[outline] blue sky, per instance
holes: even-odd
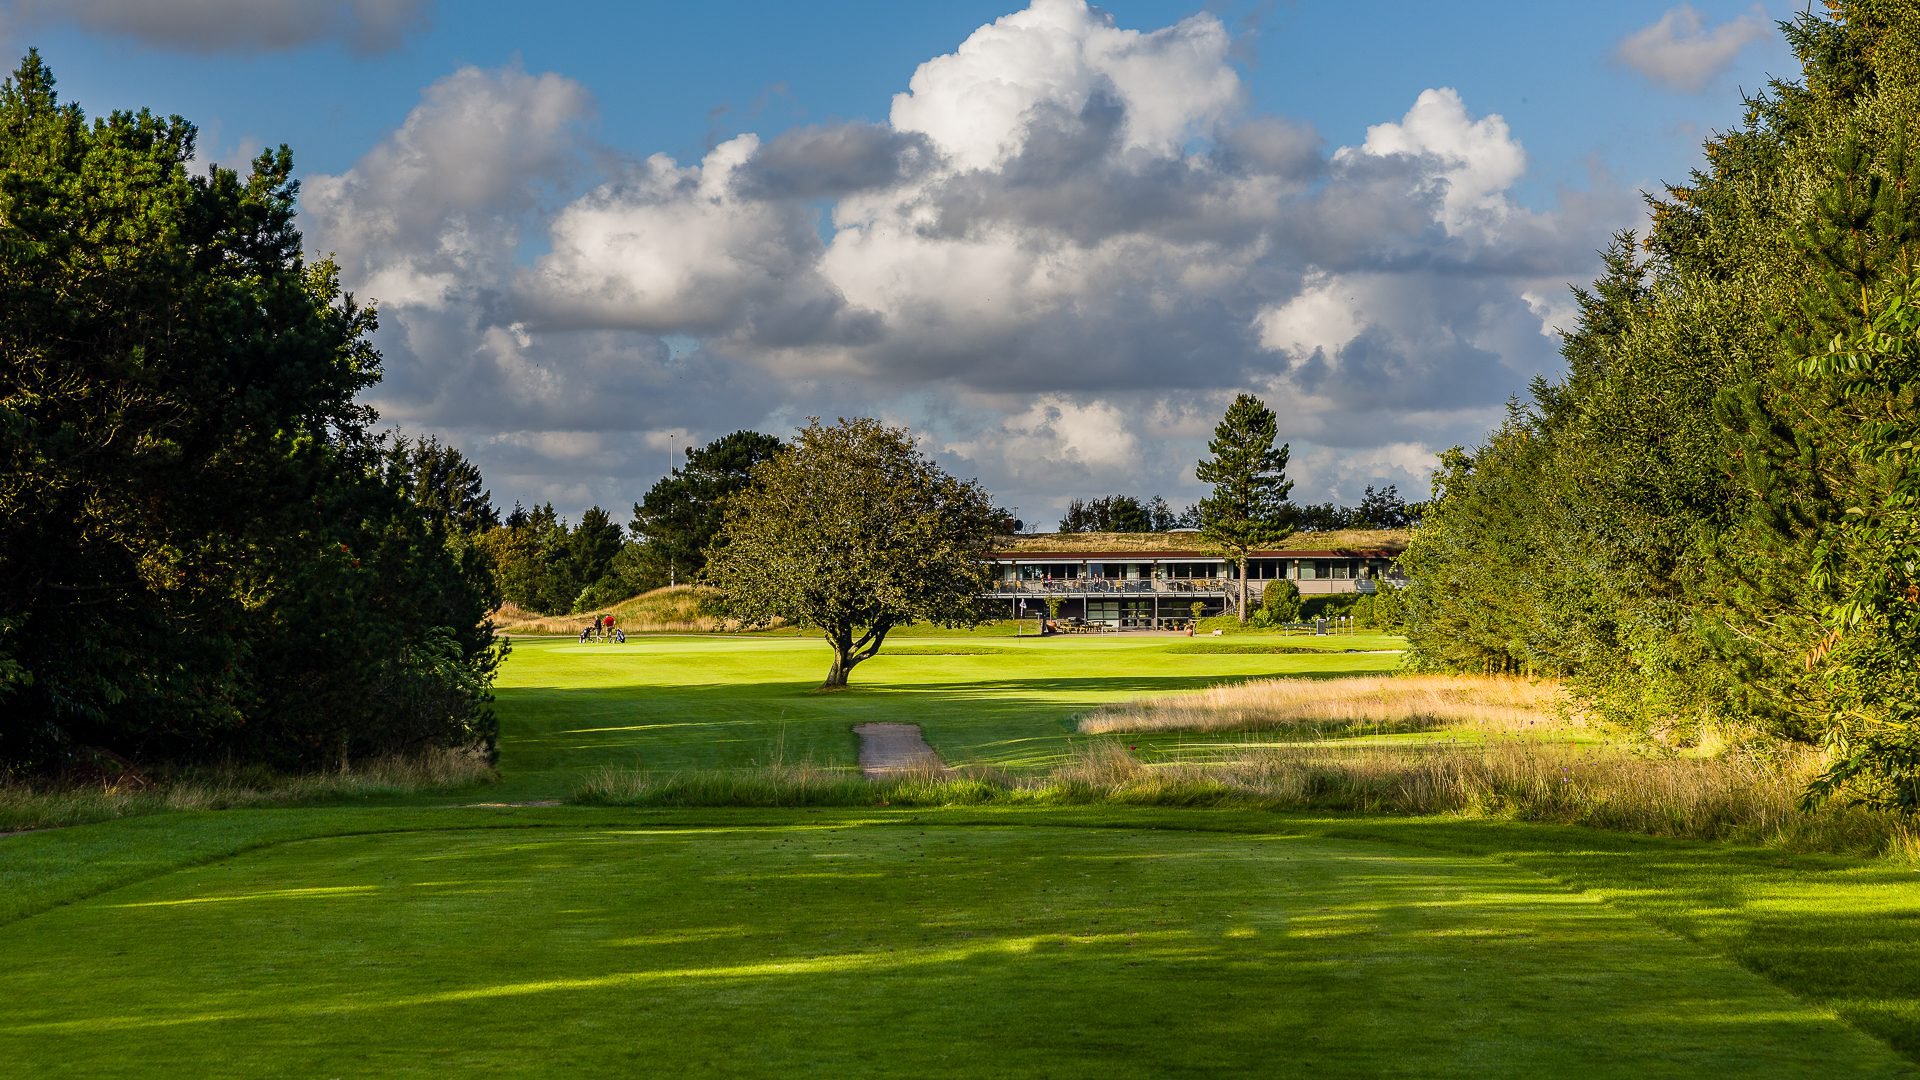
[[[230,162],[264,144],[290,143],[309,185],[307,234],[316,250],[339,252],[349,284],[382,301],[389,383],[372,397],[391,422],[448,435],[482,463],[499,498],[625,508],[660,471],[660,448],[747,425],[777,432],[811,414],[870,413],[913,425],[940,459],[1041,518],[1069,498],[1123,491],[1192,499],[1191,463],[1220,404],[1240,388],[1268,396],[1295,438],[1296,497],[1356,499],[1367,482],[1420,491],[1433,452],[1482,433],[1507,396],[1556,363],[1551,327],[1608,232],[1638,223],[1637,192],[1690,169],[1703,134],[1739,118],[1739,90],[1798,70],[1770,21],[1792,16],[1791,4],[1110,3],[1084,15],[1062,0],[975,37],[1017,3],[627,4],[313,0],[0,0],[0,45],[41,48],[68,98],[95,112],[136,105],[185,115],[203,129],[202,155]],[[980,131],[967,109],[1001,80],[1022,84],[1018,108]],[[966,44],[971,58],[931,73],[919,115],[894,109],[917,70]]]

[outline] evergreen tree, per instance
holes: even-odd
[[[783,443],[774,436],[741,429],[698,448],[687,446],[683,468],[657,482],[634,507],[630,530],[643,547],[637,557],[637,575],[647,587],[693,581],[704,566],[724,518],[727,501],[746,488],[754,468],[783,450]]]
[[[585,511],[580,522],[567,539],[569,581],[580,584],[570,608],[576,611],[595,604],[607,591],[599,589],[600,597],[593,596],[597,587],[612,574],[615,561],[624,546],[621,527],[613,522],[610,516],[597,505]]]
[[[494,660],[485,576],[395,481],[357,395],[379,379],[381,360],[368,341],[376,318],[341,291],[334,266],[302,260],[291,152],[283,147],[259,155],[246,176],[218,167],[190,176],[197,133],[184,119],[120,111],[89,124],[78,107],[58,101],[51,72],[32,51],[0,88],[0,405],[0,770],[54,771],[100,756],[185,760],[222,758],[311,766],[438,742],[488,741],[487,689]]]
[[[1294,531],[1286,522],[1287,497],[1293,485],[1285,476],[1290,446],[1277,443],[1277,417],[1256,396],[1242,393],[1231,403],[1208,445],[1210,457],[1197,462],[1196,478],[1213,486],[1212,494],[1200,501],[1201,538],[1236,564],[1240,579],[1238,613],[1241,623],[1248,621],[1247,560],[1253,550],[1278,544]]]

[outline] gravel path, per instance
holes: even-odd
[[[945,769],[943,763],[925,740],[918,725],[899,723],[867,723],[854,726],[853,730],[860,737],[859,764],[868,779],[881,779],[919,768]]]

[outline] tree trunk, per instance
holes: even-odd
[[[843,688],[847,685],[850,672],[857,662],[853,656],[855,646],[851,630],[837,629],[828,631],[826,636],[833,650],[834,659],[826,680],[822,685],[823,689]]]
[[[1239,590],[1238,619],[1240,624],[1244,626],[1248,621],[1247,605],[1248,601],[1248,561],[1243,557],[1239,563]]]

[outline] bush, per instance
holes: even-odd
[[[1255,618],[1264,616],[1268,623],[1281,624],[1299,621],[1302,614],[1302,599],[1298,587],[1290,580],[1281,579],[1268,583],[1263,590],[1262,604]]]

